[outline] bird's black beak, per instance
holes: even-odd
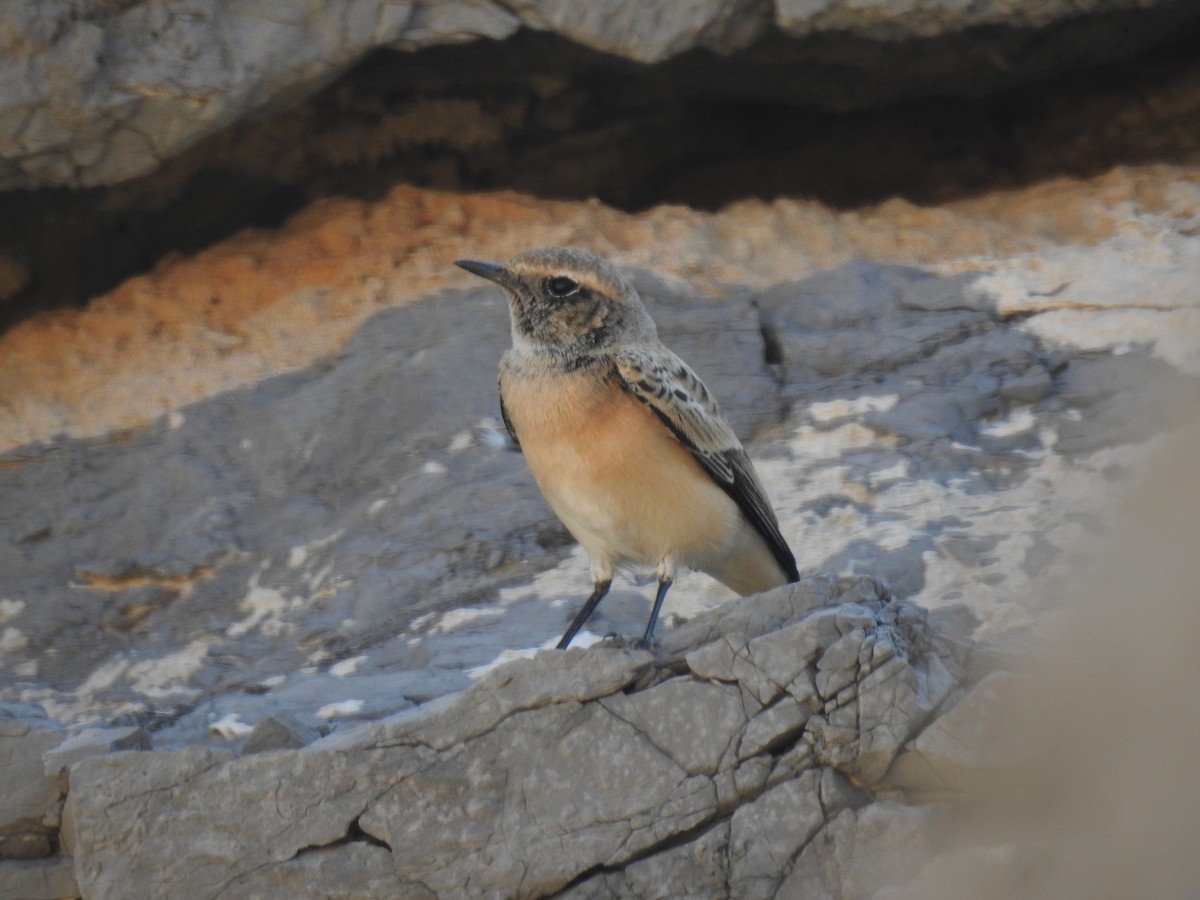
[[[457,260],[455,265],[473,274],[496,283],[503,287],[510,288],[516,288],[518,279],[503,266],[501,265],[470,260]]]

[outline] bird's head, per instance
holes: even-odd
[[[509,304],[514,348],[577,358],[616,344],[656,337],[655,326],[634,288],[610,263],[588,252],[572,248],[557,247],[527,251],[500,265],[461,259],[455,264],[474,274],[494,282],[504,289]]]

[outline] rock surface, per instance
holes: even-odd
[[[569,657],[621,662],[614,671],[557,671],[554,653],[520,664],[522,697],[507,696],[498,662],[553,644],[587,583],[587,562],[550,515],[496,420],[494,370],[508,331],[496,292],[451,290],[380,312],[346,289],[379,250],[341,227],[454,208],[411,191],[378,205],[323,207],[290,234],[249,236],[272,263],[238,291],[266,283],[317,236],[339,268],[322,298],[302,289],[303,273],[242,323],[288,322],[302,352],[335,351],[304,368],[178,406],[153,423],[103,437],[45,439],[10,452],[0,468],[3,592],[0,596],[0,699],[48,709],[54,753],[26,741],[20,752],[41,794],[37,819],[13,817],[37,859],[0,864],[3,890],[57,895],[73,870],[84,896],[117,896],[126,884],[194,883],[198,894],[334,896],[356,875],[345,896],[378,896],[403,884],[453,894],[467,889],[638,896],[668,881],[699,897],[825,889],[830,896],[868,896],[917,872],[936,811],[909,803],[969,789],[975,773],[1024,758],[995,740],[991,666],[1012,661],[1014,636],[1033,631],[1068,549],[1109,527],[1111,497],[1177,407],[1195,404],[1200,366],[1192,179],[1170,175],[1169,201],[1096,215],[1113,196],[1146,198],[1164,190],[1151,173],[1118,173],[1082,187],[1081,227],[1064,239],[997,225],[1013,208],[915,212],[903,205],[839,220],[800,204],[750,205],[715,218],[659,213],[639,218],[505,197],[462,201],[473,229],[527,214],[530,228],[503,240],[549,243],[604,224],[615,242],[681,249],[663,257],[678,273],[732,276],[706,297],[667,270],[633,272],[668,342],[701,371],[747,441],[804,572],[870,575],[890,585],[894,623],[871,595],[824,611],[737,605],[712,612],[729,594],[700,575],[681,578],[663,617],[664,663],[601,648]],[[10,374],[39,330],[64,354],[102,320],[145,353],[140,371],[116,368],[105,401],[53,406],[76,424],[148,415],[146,399],[119,383],[145,385],[160,358],[170,370],[196,324],[176,290],[222,297],[243,240],[175,265],[89,310],[6,334]],[[647,591],[619,584],[590,627],[632,634],[647,614]],[[807,262],[778,238],[812,219],[852,249],[811,246]],[[548,737],[577,748],[577,766],[560,770],[514,749]],[[387,282],[420,292],[445,275],[417,252]],[[865,260],[838,265],[840,252],[887,255],[916,245],[937,271]],[[458,883],[442,864],[449,844],[497,881]],[[246,353],[221,378],[279,365],[246,330]],[[123,836],[100,839],[110,801],[144,823]],[[70,368],[54,383],[23,375],[23,402],[71,389]],[[495,770],[523,773],[537,790],[516,805]],[[533,865],[510,848],[559,846],[570,833],[572,851]],[[472,255],[499,259],[516,249],[471,232]],[[179,834],[211,833],[196,854],[174,852]],[[430,822],[410,833],[403,819],[424,796]],[[468,824],[437,824],[437,812],[462,805]],[[468,742],[485,762],[463,768],[455,753]],[[1003,234],[991,260],[964,253]],[[897,633],[920,652],[887,658]],[[312,321],[328,323],[324,344],[303,337]],[[410,231],[448,257],[461,247]],[[11,435],[39,426],[37,417],[15,418]],[[930,645],[914,638],[930,608]],[[1032,218],[1046,191],[1021,198]],[[938,226],[961,241],[934,248]],[[709,242],[680,237],[687,221]],[[679,740],[700,727],[714,742]],[[348,343],[327,342],[362,323]],[[639,766],[611,763],[635,751]]]
[[[16,0],[7,4],[0,45],[0,189],[109,184],[147,173],[205,136],[246,117],[293,104],[329,82],[371,49],[387,46],[411,50],[442,44],[510,36],[520,28],[551,33],[576,44],[641,63],[656,63],[694,49],[732,54],[766,38],[790,38],[799,45],[789,53],[796,61],[838,75],[839,70],[887,70],[891,84],[927,92],[934,84],[986,87],[1063,70],[1083,59],[1120,57],[1171,38],[1196,23],[1186,4],[1161,0],[1111,0],[1081,4],[1069,0],[910,4],[900,12],[888,2],[781,2],[766,4],[734,0],[648,5],[609,0],[580,6],[559,0],[411,2],[362,0],[293,4],[282,14],[269,4],[192,0],[182,3]],[[926,71],[900,56],[885,63],[877,44],[904,41],[924,42],[974,29],[986,43],[1007,28],[1018,38],[1002,40],[991,49],[1003,60],[979,66],[967,45],[920,54]],[[1020,34],[1042,28],[1054,49],[1047,53]],[[1059,37],[1051,26],[1080,27],[1087,33]],[[814,36],[826,39],[813,46],[803,41]],[[836,103],[854,102],[845,91]]]
[[[1175,896],[1198,882],[1190,785],[1195,715],[1194,431],[1171,465],[1157,455],[1184,410],[1200,409],[1200,160],[1193,34],[1200,7],[1185,2],[805,3],[336,2],[265,11],[254,3],[15,2],[6,6],[0,51],[0,186],[109,184],[161,166],[155,175],[93,192],[9,191],[0,223],[0,302],[15,324],[0,339],[0,897],[509,895],[747,897]],[[497,420],[494,368],[508,335],[502,301],[450,265],[563,242],[588,247],[632,269],[667,342],[703,374],[753,455],[805,577],[800,585],[739,602],[703,576],[682,576],[666,605],[658,657],[596,642],[604,632],[636,633],[648,611],[647,587],[621,580],[571,652],[547,653],[588,586],[587,561],[547,510]],[[22,297],[66,297],[71,309],[22,319]],[[1050,666],[1020,664],[1048,639]]]
[[[42,756],[62,744],[63,734],[57,723],[47,718],[43,710],[29,704],[0,704],[0,776],[5,787],[0,796],[0,859],[35,859],[50,856],[55,848],[66,781],[43,771]]]
[[[338,885],[339,896],[368,896],[379,889],[411,896],[544,896],[573,884],[573,896],[627,895],[637,882],[688,884],[690,896],[773,896],[786,869],[827,826],[839,830],[841,811],[862,810],[893,757],[962,681],[968,648],[960,618],[937,618],[889,597],[869,579],[812,580],[724,608],[670,634],[659,661],[647,653],[597,647],[538,655],[495,669],[460,696],[295,750],[234,758],[227,752],[197,748],[149,754],[124,753],[84,760],[72,769],[71,816],[80,889],[88,897],[241,897],[275,895],[299,884],[319,860],[321,878],[299,894],[319,897],[325,885]],[[175,858],[180,840],[198,850]]]
[[[40,703],[69,727],[147,727],[157,746],[241,740],[265,718],[289,714],[301,730],[378,717],[463,687],[501,652],[552,643],[588,579],[582,555],[539,498],[520,456],[509,449],[496,415],[495,372],[508,332],[502,300],[487,288],[381,312],[333,359],[186,407],[123,441],[60,441],[0,470],[0,485],[11,503],[0,512],[6,646],[0,664],[11,679],[0,698]],[[973,274],[938,278],[914,269],[858,264],[768,289],[702,301],[646,273],[637,277],[668,344],[699,369],[742,435],[764,434],[754,454],[803,571],[870,574],[931,608],[961,598],[987,623],[1024,615],[1014,592],[1054,565],[1055,551],[1079,526],[1068,517],[1095,502],[1117,447],[1152,435],[1168,388],[1195,396],[1197,382],[1147,353],[1074,355],[1053,351],[1005,318]],[[619,584],[591,627],[630,633],[644,613],[646,597]],[[698,574],[685,577],[666,614],[687,616],[728,598],[728,592]],[[1114,448],[1094,461],[1080,454]]]

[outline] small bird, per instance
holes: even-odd
[[[455,265],[503,287],[509,304],[513,343],[500,362],[499,385],[502,418],[551,508],[589,554],[594,589],[556,647],[565,650],[609,590],[615,566],[638,564],[657,567],[657,593],[640,646],[650,646],[663,601],[679,566],[702,570],[742,596],[798,580],[797,566],[750,460],[701,379],[658,339],[656,326],[632,285],[608,262],[577,248],[547,248],[521,253],[502,265],[461,259]]]

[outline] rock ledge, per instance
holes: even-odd
[[[934,614],[890,597],[881,585],[866,578],[816,578],[722,607],[671,632],[657,656],[604,644],[563,653],[547,651],[497,667],[465,691],[296,749],[242,755],[203,747],[151,752],[102,752],[72,765],[61,844],[73,854],[78,888],[87,897],[379,896],[380,892],[416,896],[644,896],[648,885],[669,885],[688,896],[774,896],[788,879],[845,871],[870,850],[859,824],[885,817],[910,822],[925,813],[884,790],[889,766],[963,686],[967,664],[966,618],[944,609]]]

